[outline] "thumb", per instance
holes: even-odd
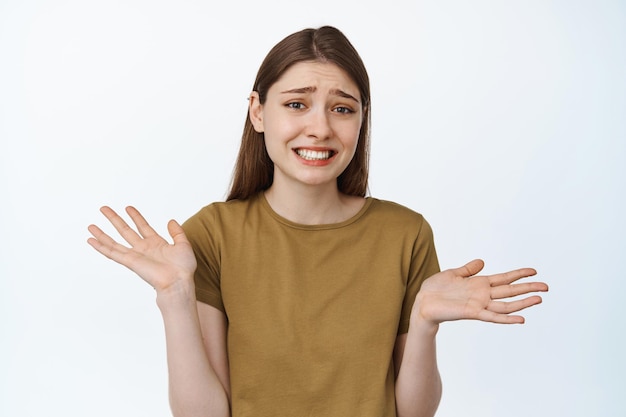
[[[466,278],[474,275],[478,273],[483,269],[484,265],[484,261],[480,259],[476,259],[469,262],[463,266],[459,268],[453,269],[454,273],[461,276]]]
[[[183,243],[188,243],[188,240],[181,225],[175,220],[172,219],[168,222],[167,227],[168,231],[174,242],[174,244]]]

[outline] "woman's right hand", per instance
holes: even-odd
[[[152,228],[138,210],[133,207],[127,207],[126,211],[136,226],[137,231],[130,227],[114,210],[106,206],[101,208],[101,212],[107,218],[130,247],[120,244],[95,225],[89,225],[88,230],[94,236],[87,240],[91,246],[106,257],[132,270],[160,293],[164,293],[177,288],[182,284],[184,288],[193,283],[193,274],[197,266],[195,257],[191,246],[185,235],[181,226],[175,220],[170,220],[167,226],[169,233],[173,240],[173,244],[169,243]]]

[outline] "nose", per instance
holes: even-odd
[[[328,113],[325,108],[321,107],[312,110],[309,114],[307,119],[306,134],[309,137],[317,141],[322,141],[327,140],[331,137],[332,131]]]

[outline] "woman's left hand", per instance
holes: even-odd
[[[535,275],[536,271],[530,267],[487,276],[474,276],[484,268],[484,262],[480,260],[474,260],[459,268],[442,271],[425,280],[416,298],[412,313],[412,318],[421,319],[435,325],[445,321],[450,321],[464,319],[473,319],[488,322],[508,324],[523,323],[525,319],[519,315],[511,314],[542,302],[541,296],[533,295],[525,298],[508,301],[501,300],[535,292],[543,292],[548,291],[548,286],[542,282],[536,282],[514,283],[520,279]]]

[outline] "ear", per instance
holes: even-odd
[[[260,102],[259,94],[255,90],[250,94],[249,101],[249,117],[254,128],[257,133],[264,133],[263,114],[263,106]]]

